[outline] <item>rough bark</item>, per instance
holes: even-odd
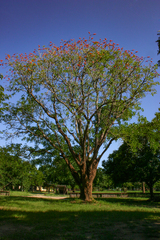
[[[80,199],[84,200],[85,201],[91,201],[93,200],[92,193],[92,188],[94,179],[96,175],[97,168],[98,162],[97,164],[93,166],[94,165],[90,166],[88,172],[86,167],[84,170],[82,168],[82,182],[80,186]]]
[[[92,182],[88,183],[84,183],[80,188],[80,199],[84,200],[85,201],[92,201],[93,200],[92,195]]]

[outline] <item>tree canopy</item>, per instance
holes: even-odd
[[[9,81],[9,85],[8,90],[16,100],[11,102],[8,108],[8,113],[3,114],[3,120],[7,125],[7,133],[9,128],[15,129],[14,136],[25,135],[28,141],[34,141],[39,142],[39,147],[42,140],[49,143],[50,147],[59,152],[60,159],[64,159],[81,191],[81,198],[87,200],[92,200],[92,184],[95,177],[98,164],[101,158],[113,141],[117,139],[121,136],[120,132],[121,124],[131,118],[136,112],[140,105],[139,100],[144,97],[146,93],[155,94],[154,86],[158,83],[153,80],[159,74],[156,72],[157,66],[153,65],[150,57],[145,58],[137,56],[134,50],[130,51],[124,50],[112,41],[104,40],[95,41],[90,33],[88,40],[83,38],[78,40],[62,41],[58,47],[51,42],[49,47],[40,47],[28,55],[24,54],[6,55],[6,61],[10,69],[10,74],[4,78]],[[70,160],[70,155],[78,167],[78,171],[73,165]],[[148,61],[147,66],[143,65],[144,61]]]

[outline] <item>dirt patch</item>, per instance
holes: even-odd
[[[129,224],[123,223],[119,222],[121,223],[115,223],[114,226],[110,227],[107,227],[107,230],[110,232],[114,233],[114,239],[119,240],[123,239],[124,240],[135,240],[133,239],[140,240],[146,240],[146,237],[144,235],[144,231],[143,226],[142,228],[139,224],[133,223],[133,224],[131,227]]]
[[[21,208],[14,207],[10,207],[9,206],[9,210],[19,210]],[[8,207],[4,206],[0,206],[0,210],[7,210],[8,208]]]
[[[112,228],[109,230],[115,233],[115,239],[119,240],[123,239],[128,240],[143,240],[150,239],[155,240],[160,239],[160,235],[159,226],[154,223],[143,221],[131,221],[133,222],[123,223],[115,223],[113,228]]]
[[[29,196],[26,197],[35,198],[39,198],[52,199],[66,199],[69,197],[58,197],[46,196],[39,194],[35,195]]]
[[[91,232],[87,234],[87,239],[93,239],[95,240],[100,238],[101,239],[105,239],[105,235],[106,236],[110,239],[119,240],[148,240],[153,239],[151,240],[156,240],[160,239],[160,229],[158,225],[160,224],[160,223],[154,222],[153,223],[145,221],[134,221],[126,223],[122,222],[113,222],[115,223],[106,222],[106,225],[104,226],[102,222],[102,225],[105,227],[103,228],[101,230],[99,226],[98,231],[97,230],[95,225],[93,224],[95,223],[91,223],[90,227],[91,229],[96,229],[96,231],[91,233]],[[100,226],[101,224],[101,222],[99,222]]]
[[[0,237],[3,237],[8,235],[9,233],[9,235],[13,234],[17,232],[20,232],[27,231],[27,232],[32,230],[34,228],[32,227],[24,226],[20,225],[16,226],[18,225],[11,224],[4,222],[2,224],[1,222],[0,229]]]

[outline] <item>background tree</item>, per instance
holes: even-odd
[[[93,186],[99,189],[106,189],[113,188],[114,185],[112,180],[110,176],[106,174],[103,168],[98,168],[97,171],[97,173],[93,183]]]
[[[127,182],[146,182],[149,187],[150,191],[150,198],[153,199],[153,187],[155,183],[159,180],[160,180],[160,148],[155,151],[150,147],[150,144],[147,138],[142,138],[138,141],[141,141],[142,145],[141,149],[139,149],[135,152],[133,152],[129,145],[126,144],[128,143],[123,143],[119,148],[118,150],[109,155],[108,160],[109,161],[103,161],[102,165],[104,168],[106,173],[110,175],[114,182],[114,183],[118,185]]]
[[[158,191],[160,191],[160,180],[158,181],[154,184],[154,188]]]
[[[45,183],[43,183],[47,186],[49,184],[55,184],[70,185],[73,190],[76,184],[76,183],[67,165],[64,160],[59,156],[59,152],[56,149],[52,148],[48,142],[42,140],[40,145],[44,147],[39,149],[39,145],[35,140],[35,144],[36,143],[34,147],[31,147],[25,146],[24,150],[28,152],[29,152],[29,156],[33,165],[38,166],[40,171],[43,173],[45,179]],[[74,161],[72,156],[68,150],[68,148],[66,148],[66,153],[71,163],[78,172],[78,169]],[[74,150],[77,149],[78,146],[74,146]]]
[[[51,184],[60,185],[70,185],[73,190],[76,184],[76,183],[64,160],[62,162],[62,160],[58,158],[54,158],[51,162],[52,163],[45,164],[47,165],[44,164],[39,167],[39,170],[43,173],[45,180],[45,185]]]
[[[126,143],[123,143],[119,148],[118,150],[113,151],[113,153],[108,156],[108,160],[107,161],[103,160],[102,163],[102,165],[106,174],[108,174],[112,179],[115,185],[115,186],[119,186],[126,182],[133,181],[134,174],[133,167],[134,169],[133,163],[134,163],[132,150],[130,149]]]
[[[44,179],[44,186],[55,185],[66,185],[71,187],[72,189],[73,190],[76,184],[74,179],[65,162],[64,161],[60,161],[60,162],[52,164],[43,165],[38,169],[43,173]]]
[[[43,182],[43,178],[44,178],[41,172],[37,170],[37,168],[33,165],[31,165],[29,161],[24,161],[21,157],[21,145],[19,144],[12,144],[10,145],[5,146],[7,147],[0,148],[0,187],[4,189],[6,188],[11,189],[13,188],[18,190],[20,185],[22,190],[28,191],[32,186],[42,186]]]
[[[21,166],[21,173],[19,177],[19,185],[21,186],[21,190],[24,191],[29,191],[30,189],[34,190],[36,187],[40,187],[43,186],[44,181],[44,177],[43,173],[39,170],[33,165],[31,165],[29,161],[24,161]]]
[[[9,146],[7,146],[3,148],[0,148],[0,184],[1,188],[5,189],[6,188],[12,188],[12,186],[17,186],[15,185],[19,184],[19,180],[20,172],[22,161],[19,157],[15,156],[10,153],[11,147]]]
[[[144,67],[144,58],[137,57],[135,51],[125,51],[121,49],[113,42],[106,39],[95,42],[90,34],[89,40],[83,39],[67,41],[62,41],[60,46],[58,47],[51,43],[49,48],[43,47],[27,55],[20,54],[11,56],[7,55],[6,60],[10,69],[10,74],[8,78],[9,84],[8,90],[16,97],[16,103],[12,102],[2,119],[7,125],[7,133],[9,128],[15,129],[15,135],[20,136],[26,134],[26,137],[32,141],[37,140],[40,144],[42,139],[50,144],[50,147],[56,149],[59,153],[60,158],[65,161],[81,191],[80,198],[86,200],[92,200],[92,186],[96,173],[98,164],[101,158],[113,141],[120,137],[120,125],[134,115],[140,104],[139,100],[149,92],[153,94],[155,93],[154,87],[156,84],[153,79],[158,75],[156,71],[157,66],[152,65],[150,57],[147,58],[148,64]],[[78,172],[74,167],[70,160],[71,154],[77,166]],[[78,146],[76,150],[73,147]],[[70,153],[68,157],[68,150]]]

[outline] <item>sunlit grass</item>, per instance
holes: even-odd
[[[10,191],[10,196],[28,196],[32,194],[33,193],[22,191]]]
[[[25,196],[22,197],[18,196],[12,196],[8,197],[0,196],[0,207],[6,209],[15,208],[26,211],[44,212],[49,211],[63,211],[61,212],[70,211],[105,211],[135,211],[144,212],[142,211],[149,212],[156,212],[160,213],[160,202],[157,203],[151,202],[147,199],[141,198],[118,198],[98,199],[94,199],[96,200],[90,203],[87,203],[79,199],[72,199],[68,198],[61,200],[52,199],[32,198],[31,195],[27,195],[30,196],[29,198]]]

